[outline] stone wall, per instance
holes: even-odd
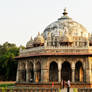
[[[78,92],[92,92],[92,88],[81,88],[83,89],[78,89]]]

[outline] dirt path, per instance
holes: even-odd
[[[67,92],[67,88],[65,88],[60,91],[61,92]],[[70,92],[73,92],[73,90],[74,89],[70,88]]]
[[[0,81],[0,84],[11,84],[12,83],[13,84],[17,81]]]

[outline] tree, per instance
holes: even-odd
[[[19,55],[19,47],[18,47],[14,44],[13,44],[6,42],[2,45],[0,45],[0,80],[6,80],[4,81],[9,80],[16,80],[16,76],[17,66],[17,60],[16,62],[15,57]],[[24,48],[23,45],[22,47]]]

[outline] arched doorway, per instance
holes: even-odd
[[[58,82],[58,66],[56,62],[52,62],[50,65],[49,72],[49,81],[50,81],[53,82],[51,81]]]
[[[78,82],[83,82],[83,66],[81,62],[79,61],[78,61],[75,66],[75,81]]]
[[[62,65],[61,74],[61,79],[66,81],[70,80],[70,82],[72,77],[71,72],[71,66],[69,62],[65,61]]]
[[[31,61],[29,64],[29,72],[30,76],[29,74],[30,78],[30,82],[33,82],[34,80],[34,74],[33,67],[33,63]]]
[[[37,62],[36,65],[36,80],[34,81],[39,82],[41,81],[41,66],[40,62]]]

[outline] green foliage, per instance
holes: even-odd
[[[8,80],[15,80],[16,78],[17,64],[16,59],[15,61],[15,57],[19,55],[19,47],[18,47],[14,44],[12,44],[7,42],[2,45],[0,45],[0,80],[6,81],[6,80],[10,81]]]
[[[74,87],[73,92],[78,92],[78,90],[79,89],[75,88]]]

